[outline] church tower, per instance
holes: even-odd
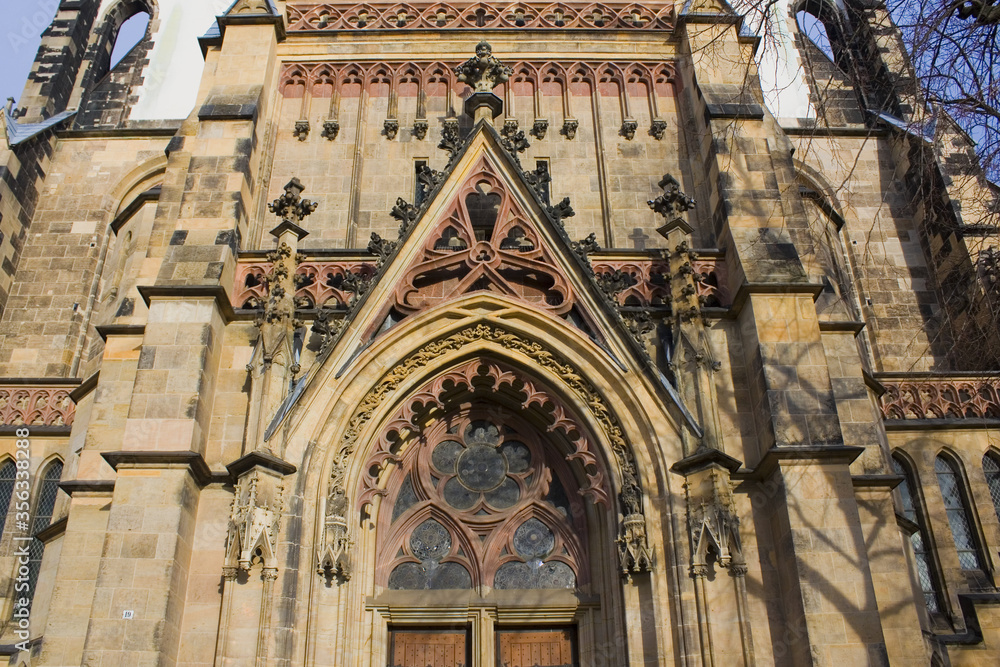
[[[769,4],[760,37],[743,1],[543,2],[86,0],[60,3],[20,99],[4,110],[0,178],[0,650],[18,665],[445,667],[576,667],[993,664],[1000,659],[1000,394],[996,227],[987,223],[996,191],[969,157],[970,140],[945,118],[926,136],[896,29],[879,2],[818,0]],[[150,18],[144,37],[118,64],[109,59],[122,23],[141,12]],[[827,44],[808,36],[805,25],[822,25]]]

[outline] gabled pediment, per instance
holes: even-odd
[[[419,251],[410,261],[392,295],[392,307],[402,316],[414,314],[477,291],[493,292],[561,317],[569,313],[577,302],[576,294],[540,230],[537,218],[528,213],[501,176],[495,163],[486,152],[479,155],[462,182],[452,191],[450,201],[433,216],[426,216],[422,224],[427,229],[419,231]]]
[[[579,252],[579,246],[568,239],[552,208],[543,202],[515,161],[507,154],[495,129],[484,123],[477,125],[446,173],[434,175],[432,190],[418,213],[410,207],[401,239],[388,246],[382,241],[382,267],[376,281],[352,311],[348,329],[358,337],[353,345],[365,345],[403,320],[476,293],[487,293],[548,315],[581,332],[619,358],[629,355],[629,342],[624,340],[612,304],[596,285],[588,262]]]
[[[378,257],[374,274],[350,274],[352,300],[344,319],[331,326],[336,311],[322,310],[312,329],[324,338],[319,357],[269,431],[278,425],[322,378],[339,379],[352,370],[370,348],[396,347],[389,363],[394,363],[404,342],[415,350],[431,342],[432,330],[446,331],[468,319],[470,326],[490,329],[490,321],[532,322],[543,328],[550,342],[549,354],[565,349],[595,355],[622,372],[648,378],[650,388],[678,409],[680,417],[694,433],[700,433],[698,425],[623,318],[607,285],[607,273],[596,277],[588,255],[598,248],[592,237],[575,243],[568,238],[560,219],[573,214],[567,200],[550,207],[535,189],[539,172],[523,172],[493,127],[480,121],[460,147],[444,173],[422,173],[425,199],[419,209],[399,199],[392,215],[401,221],[400,239],[391,242],[374,235],[368,249]]]

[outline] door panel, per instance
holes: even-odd
[[[465,667],[468,663],[468,650],[467,633],[463,631],[445,630],[441,631],[431,630],[391,630],[392,641],[389,662],[389,667]]]
[[[498,667],[575,667],[573,633],[571,629],[559,629],[539,630],[498,630]]]

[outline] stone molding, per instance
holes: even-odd
[[[35,533],[34,537],[45,544],[47,544],[58,537],[65,533],[68,523],[68,517],[65,516],[54,521],[46,528]]]
[[[294,274],[296,287],[295,298],[297,308],[317,308],[325,306],[346,308],[351,302],[354,293],[343,283],[350,282],[352,276],[366,278],[374,276],[376,269],[374,262],[336,261],[301,262],[296,268]],[[235,284],[233,292],[233,307],[238,308],[258,308],[268,300],[268,285],[266,278],[271,269],[271,262],[239,262],[235,275]]]
[[[78,384],[78,380],[71,380],[73,387],[39,386],[4,384],[0,385],[0,427],[64,427],[68,429],[73,424],[76,406],[70,395],[72,391]]]
[[[974,378],[920,378],[895,380],[880,377],[879,381],[887,391],[880,397],[880,407],[884,420],[934,420],[1000,419],[1000,377]]]
[[[225,484],[232,482],[232,476],[228,471],[220,473],[211,470],[200,453],[187,450],[181,451],[120,451],[104,452],[100,454],[116,472],[121,468],[154,468],[187,467],[195,481],[202,487],[212,484],[219,483]]]
[[[342,285],[351,274],[364,278],[374,275],[376,268],[374,262],[354,260],[319,260],[301,262],[295,272],[298,287],[295,294],[298,308],[349,307],[353,293]],[[647,257],[604,259],[597,255],[591,255],[595,274],[601,275],[619,270],[628,275],[632,284],[617,295],[619,305],[657,306],[669,304],[668,283],[664,276],[668,269],[665,259]],[[254,258],[237,264],[233,294],[233,308],[253,308],[265,302],[267,297],[267,286],[264,279],[270,270],[270,263]],[[728,306],[731,302],[727,287],[727,272],[724,257],[702,257],[693,262],[699,299],[703,298],[707,306]]]
[[[116,482],[115,480],[69,480],[60,482],[59,488],[72,497],[78,494],[105,495],[112,496]]]
[[[288,4],[288,31],[401,30],[507,29],[512,30],[542,29],[561,30],[616,30],[673,31],[675,22],[673,4],[659,5],[616,1],[601,3],[575,2],[516,2],[500,8],[487,3],[460,1],[448,3],[435,3],[425,7],[383,2],[361,3],[347,7],[333,3],[313,4]]]

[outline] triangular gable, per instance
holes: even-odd
[[[737,14],[727,0],[687,0],[682,8],[680,14],[682,17],[702,15],[714,15],[718,14],[732,16]]]
[[[335,327],[328,326],[325,311],[320,312],[321,332],[326,340],[323,351],[295,397],[269,429],[271,433],[309,391],[315,380],[331,370],[339,379],[365,350],[404,321],[476,294],[494,295],[548,317],[567,329],[567,343],[582,333],[602,349],[618,368],[650,375],[694,432],[701,431],[669,382],[653,364],[642,345],[631,334],[609,297],[599,286],[586,254],[596,246],[587,241],[572,243],[559,220],[568,213],[567,203],[548,207],[527,180],[533,174],[523,172],[503,146],[495,128],[480,121],[457,150],[445,174],[423,174],[431,193],[419,209],[400,201],[393,213],[401,222],[401,239],[390,242],[374,235],[368,249],[378,256],[376,274],[351,274],[354,299],[343,321]]]
[[[533,218],[500,176],[497,163],[484,152],[477,159],[436,219],[425,219],[426,231],[419,234],[420,251],[409,263],[393,293],[385,314],[398,320],[476,291],[494,292],[559,317],[568,316],[577,305],[577,294],[554,257],[552,249]],[[585,318],[590,325],[593,318]]]
[[[224,12],[223,16],[242,15],[278,15],[278,11],[271,0],[237,0]]]
[[[559,224],[553,221],[522,173],[507,154],[495,129],[483,123],[476,126],[417,218],[406,225],[404,236],[385,257],[380,277],[351,315],[356,319],[345,327],[359,334],[355,345],[365,345],[404,319],[475,292],[490,292],[544,312],[579,330],[621,359],[629,346],[618,331],[611,307],[584,267]]]

